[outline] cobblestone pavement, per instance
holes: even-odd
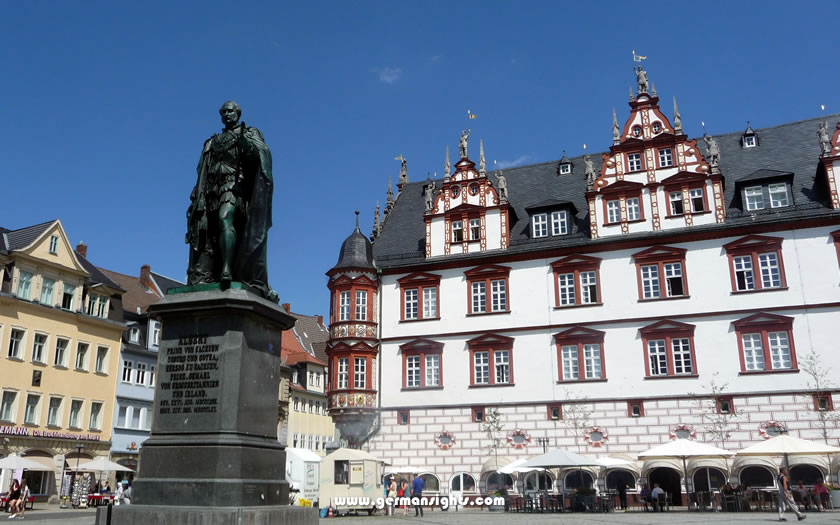
[[[471,511],[467,512],[445,512],[435,511],[426,513],[424,517],[414,517],[413,512],[406,516],[385,517],[351,516],[320,520],[320,525],[348,525],[365,524],[370,525],[390,523],[449,525],[477,525],[529,523],[561,523],[565,525],[592,524],[677,524],[682,525],[716,523],[763,523],[778,522],[777,514],[769,512],[731,513],[713,512],[679,512],[657,513],[633,512],[613,512],[604,514],[570,513],[496,513]],[[840,524],[840,511],[807,513],[806,524]],[[789,523],[797,523],[796,516],[789,511],[786,516]]]

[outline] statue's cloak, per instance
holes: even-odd
[[[267,299],[272,291],[268,283],[266,256],[268,231],[272,225],[272,207],[273,185],[271,153],[262,134],[257,128],[243,126],[242,137],[242,169],[249,184],[245,186],[245,194],[240,212],[244,220],[244,225],[242,229],[237,228],[237,250],[233,268],[233,281],[243,282],[257,289]],[[197,168],[198,182],[191,196],[193,203],[191,209],[188,242],[197,254],[206,249],[203,244],[207,240],[199,233],[203,228],[206,232],[206,220],[218,220],[206,217],[205,182],[208,178],[211,136],[206,143]],[[216,275],[214,281],[219,281]]]

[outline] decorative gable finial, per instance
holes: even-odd
[[[446,151],[444,171],[444,180],[447,181],[449,180],[451,172],[451,168],[449,150],[449,146],[447,146]]]
[[[675,134],[683,134],[681,119],[677,104],[675,95],[673,99],[674,105],[674,126]]]
[[[503,174],[503,170],[499,170],[497,177],[497,186],[499,197],[499,202],[508,202],[508,193],[506,185],[506,179]]]
[[[427,182],[424,191],[425,209],[426,213],[431,213],[434,208],[434,197],[435,185],[433,181],[427,178]]]
[[[647,74],[640,64],[635,70],[637,81],[638,91],[640,95],[644,93],[648,93],[649,88]]]
[[[378,200],[376,206],[374,217],[374,222],[371,236],[370,237],[373,242],[378,236],[380,232],[380,206]]]
[[[358,210],[359,209],[355,210],[355,217],[356,215],[355,222],[356,222],[355,229],[356,231],[360,231],[360,227],[359,220],[360,211]]]
[[[597,176],[595,170],[594,165],[589,154],[584,155],[584,171],[586,182],[587,190],[591,192],[594,188],[595,180]]]
[[[401,153],[398,157],[395,157],[395,160],[401,161],[401,166],[400,173],[398,181],[398,185],[400,186],[407,184],[409,181],[407,174],[407,161]]]
[[[389,175],[389,178],[386,203],[385,212],[386,217],[390,212],[393,206],[394,202],[392,184],[392,179]]]
[[[479,174],[483,176],[486,175],[486,163],[483,144],[483,138],[480,141],[480,155],[479,170]]]
[[[615,108],[613,108],[613,144],[617,146],[620,142],[620,130],[619,125],[617,120],[617,116]]]
[[[655,83],[651,82],[651,96],[653,97],[657,97],[657,92],[655,87]]]
[[[635,96],[632,85],[631,87],[630,85],[629,92],[629,101],[631,102],[635,100]]]
[[[459,141],[459,150],[460,158],[464,159],[468,158],[468,141],[471,134],[471,129],[467,129],[462,131]]]
[[[711,168],[713,173],[720,171],[720,149],[717,141],[712,137],[705,134],[704,135],[703,139],[706,144],[707,150],[707,160]]]

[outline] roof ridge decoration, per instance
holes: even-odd
[[[387,195],[385,210],[385,216],[387,217],[393,207],[395,201],[394,199],[393,192],[392,179],[389,175]]]
[[[681,118],[678,108],[677,103],[675,95],[673,98],[674,108],[674,128],[675,134],[683,134]]]
[[[620,130],[619,125],[617,120],[617,116],[615,106],[613,109],[613,145],[618,145],[620,142]],[[565,151],[564,154],[565,157]]]
[[[407,159],[401,154],[397,157],[395,157],[395,160],[400,160],[401,164],[400,174],[398,180],[398,189],[400,189],[410,181],[407,174]]]
[[[450,160],[449,147],[447,144],[446,151],[445,159],[444,174],[444,182],[448,182],[450,178],[451,174],[451,167]]]
[[[485,156],[484,152],[483,139],[480,139],[480,152],[479,173],[482,177],[486,175],[486,163]]]
[[[374,222],[372,231],[371,236],[372,243],[378,237],[381,228],[380,223],[380,205],[378,201],[377,202],[374,215]]]

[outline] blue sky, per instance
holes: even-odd
[[[471,126],[473,147],[483,137],[488,159],[507,165],[541,162],[579,154],[609,148],[613,106],[622,121],[628,114],[628,88],[634,81],[631,50],[650,57],[644,63],[670,117],[672,96],[677,95],[686,133],[697,137],[703,120],[710,134],[774,125],[829,113],[840,112],[840,71],[835,65],[837,33],[822,21],[830,17],[829,4],[813,2],[715,2],[684,4],[668,2],[239,2],[19,2],[6,5],[0,27],[0,91],[4,105],[0,142],[6,155],[0,170],[0,225],[13,229],[60,217],[73,243],[83,240],[95,265],[137,276],[140,265],[183,280],[186,266],[185,213],[202,142],[220,128],[218,106],[230,98],[242,104],[244,121],[262,130],[274,156],[274,222],[269,245],[269,276],[281,299],[302,314],[328,314],[325,272],[335,264],[340,243],[353,230],[355,208],[360,208],[363,231],[369,233],[377,199],[384,205],[388,177],[399,175],[398,154],[406,155],[411,181],[425,180],[427,173],[442,172],[446,145],[456,152],[460,129]],[[467,109],[478,115],[468,122]]]

